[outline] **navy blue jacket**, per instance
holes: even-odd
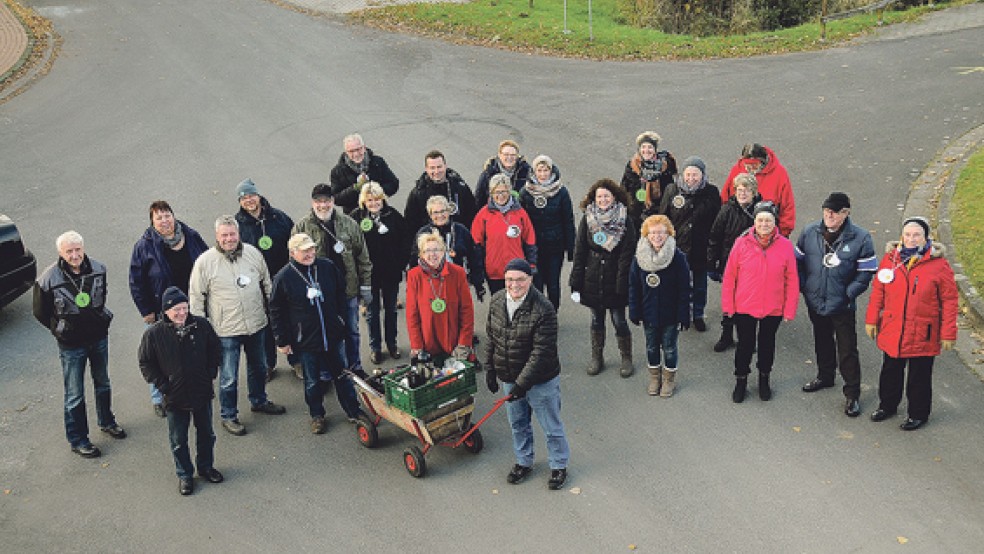
[[[273,208],[265,198],[260,195],[261,211],[260,218],[257,219],[241,208],[234,218],[238,221],[241,241],[250,244],[260,250],[266,263],[270,274],[274,275],[287,264],[290,258],[287,246],[294,223],[288,215],[279,209]],[[272,239],[273,245],[265,251],[259,244],[259,239],[265,235]]]
[[[344,340],[346,329],[343,314],[347,313],[345,276],[337,265],[325,258],[316,258],[312,266],[305,266],[293,261],[279,271],[274,278],[270,302],[270,313],[276,345],[280,347],[290,345],[295,352],[327,352],[333,342]],[[308,287],[305,278],[318,283],[322,294],[321,299],[310,300],[307,295]]]
[[[153,227],[149,227],[134,246],[130,261],[129,282],[131,296],[141,316],[160,313],[161,307],[161,298],[165,290],[172,285],[187,291],[189,283],[175,283],[164,255],[165,243]],[[181,227],[185,242],[185,246],[193,262],[209,248],[199,233],[180,221],[175,222]]]
[[[798,238],[795,251],[801,291],[808,307],[814,313],[825,316],[856,310],[856,299],[868,288],[879,263],[874,251],[872,238],[868,231],[853,225],[848,217],[842,225],[842,231],[831,248],[827,248],[823,235],[823,222],[815,222],[806,227]],[[834,252],[841,262],[835,267],[826,267],[823,262],[824,255]]]
[[[651,287],[645,282],[650,272],[642,270],[634,256],[632,262],[629,277],[629,319],[633,322],[643,322],[648,326],[659,328],[676,325],[680,323],[690,324],[692,290],[690,276],[690,270],[684,253],[676,248],[672,262],[666,267],[656,273],[660,278],[658,287]]]
[[[557,194],[547,199],[547,204],[542,208],[537,208],[533,197],[525,187],[520,194],[520,201],[530,218],[535,231],[538,254],[559,255],[566,253],[569,260],[573,259],[576,232],[574,223],[573,206],[568,190],[562,186]]]

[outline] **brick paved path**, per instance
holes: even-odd
[[[6,74],[21,58],[28,46],[28,36],[21,22],[11,11],[6,2],[0,0],[0,76]]]

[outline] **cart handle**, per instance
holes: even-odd
[[[487,413],[463,435],[459,439],[452,447],[456,448],[465,442],[473,433],[476,430],[504,404],[512,399],[512,395],[506,395],[495,402],[491,410]]]

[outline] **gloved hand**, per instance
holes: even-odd
[[[679,323],[679,327],[680,331],[685,331],[689,329],[691,324],[692,323],[688,320],[689,321],[682,321]]]
[[[475,294],[478,301],[482,303],[487,292],[483,284],[480,283],[475,285]]]
[[[451,354],[453,358],[459,361],[468,361],[471,355],[472,347],[461,345],[457,345],[453,350]]]
[[[708,279],[716,282],[721,283],[723,279],[722,273],[715,271],[708,271],[707,274]]]
[[[869,338],[875,341],[878,331],[878,326],[873,324],[865,324],[865,331]]]
[[[510,397],[509,402],[511,402],[525,397],[528,390],[516,383],[512,388],[510,392]]]
[[[360,286],[359,292],[360,302],[363,306],[369,306],[372,301],[372,296],[371,287],[367,286]]]
[[[955,345],[955,341],[951,340],[941,340],[941,345],[944,350],[951,350],[953,349]]]
[[[486,372],[486,384],[488,389],[492,394],[496,394],[499,390],[499,386],[495,370],[490,367]]]

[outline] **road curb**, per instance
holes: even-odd
[[[57,56],[61,41],[59,36],[50,25],[46,26],[48,30],[40,34],[25,21],[21,13],[4,3],[10,12],[23,28],[28,38],[28,44],[17,63],[0,77],[0,104],[15,97],[26,90],[37,79],[47,73]]]

